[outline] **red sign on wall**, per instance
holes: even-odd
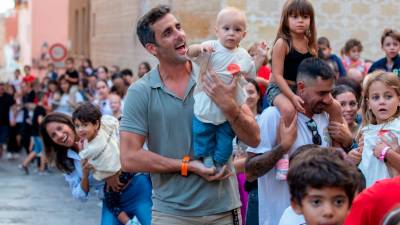
[[[57,44],[53,44],[49,49],[49,54],[51,58],[54,62],[59,62],[64,60],[67,56],[67,50],[65,46],[59,43],[55,43]]]

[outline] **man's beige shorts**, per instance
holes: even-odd
[[[152,225],[233,225],[233,220],[232,211],[227,212],[208,216],[188,217],[167,214],[152,210]],[[241,210],[237,209],[236,210],[238,214],[239,224],[242,225],[242,221],[240,211]]]

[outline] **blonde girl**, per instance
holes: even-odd
[[[361,161],[359,165],[360,169],[366,177],[367,187],[371,186],[375,181],[386,178],[392,177],[398,175],[400,168],[400,148],[398,142],[398,138],[400,135],[400,81],[397,76],[392,73],[381,71],[377,71],[367,76],[368,78],[363,87],[364,93],[362,104],[363,123],[361,133],[364,138],[364,146],[362,150],[362,154]]]

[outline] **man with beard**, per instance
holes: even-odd
[[[282,146],[277,137],[277,130],[281,116],[277,107],[269,107],[263,112],[258,121],[261,133],[261,141],[257,148],[248,148],[248,158],[246,164],[246,171],[247,179],[251,181],[258,178],[259,196],[259,224],[277,225],[283,212],[290,204],[290,196],[287,183],[283,176],[288,167],[288,161],[279,161],[287,154],[291,155],[296,151],[298,147],[308,144],[315,144],[327,147],[331,146],[331,141],[328,131],[329,117],[325,111],[328,106],[334,102],[331,93],[334,86],[334,74],[331,68],[319,58],[307,58],[299,66],[297,80],[297,94],[302,98],[304,102],[303,106],[305,110],[304,114],[298,112],[295,118],[297,121],[297,138],[291,146]],[[281,168],[282,162],[286,167]]]

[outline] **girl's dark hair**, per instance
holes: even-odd
[[[93,68],[91,59],[89,58],[85,58],[84,60],[88,65],[89,68]]]
[[[310,24],[309,31],[305,32],[308,40],[308,47],[311,54],[315,56],[317,55],[317,38],[315,22],[315,15],[313,7],[311,3],[307,0],[287,0],[283,8],[280,22],[277,35],[275,39],[274,44],[280,37],[289,43],[289,48],[291,48],[291,38],[289,26],[289,16],[294,15],[298,15],[302,16],[306,15],[310,16]]]
[[[49,135],[46,128],[49,123],[55,122],[64,124],[71,128],[71,130],[75,133],[74,125],[70,117],[66,115],[61,113],[53,112],[44,117],[43,121],[41,123],[39,128],[41,137],[43,141],[45,153],[47,158],[50,162],[55,160],[56,167],[61,171],[65,173],[71,173],[75,168],[73,162],[73,160],[67,157],[68,147],[62,146],[55,143]]]
[[[346,77],[340,77],[337,81],[336,83],[337,87],[339,85],[345,85],[350,87],[355,91],[356,95],[357,101],[361,101],[361,97],[362,89],[361,84],[354,80],[350,78]]]
[[[388,213],[385,217],[382,223],[382,225],[398,225],[400,222],[400,205],[398,205]]]
[[[72,121],[78,120],[84,123],[90,123],[94,124],[98,123],[100,124],[101,117],[102,115],[98,107],[89,102],[85,102],[81,104],[80,104],[73,113],[72,116]]]
[[[337,85],[333,90],[332,95],[335,99],[338,95],[349,92],[353,94],[355,96],[357,103],[360,103],[360,93],[357,93],[353,88],[349,86],[344,84],[339,84],[341,85]]]
[[[263,110],[262,104],[263,100],[263,98],[261,90],[259,87],[258,83],[253,79],[252,78],[248,78],[246,79],[249,83],[253,84],[256,90],[258,95],[259,95],[259,99],[257,103],[257,114],[261,114]]]
[[[69,88],[68,93],[71,87],[70,83],[69,82],[66,78],[66,76],[67,75],[63,74],[58,78],[58,88],[63,95],[64,93],[64,92],[61,87],[61,81],[64,80],[69,84]]]
[[[360,52],[364,51],[363,50],[363,47],[361,43],[358,39],[356,39],[352,38],[354,39],[350,39],[345,43],[344,50],[345,54],[348,54],[353,47],[358,47]]]

